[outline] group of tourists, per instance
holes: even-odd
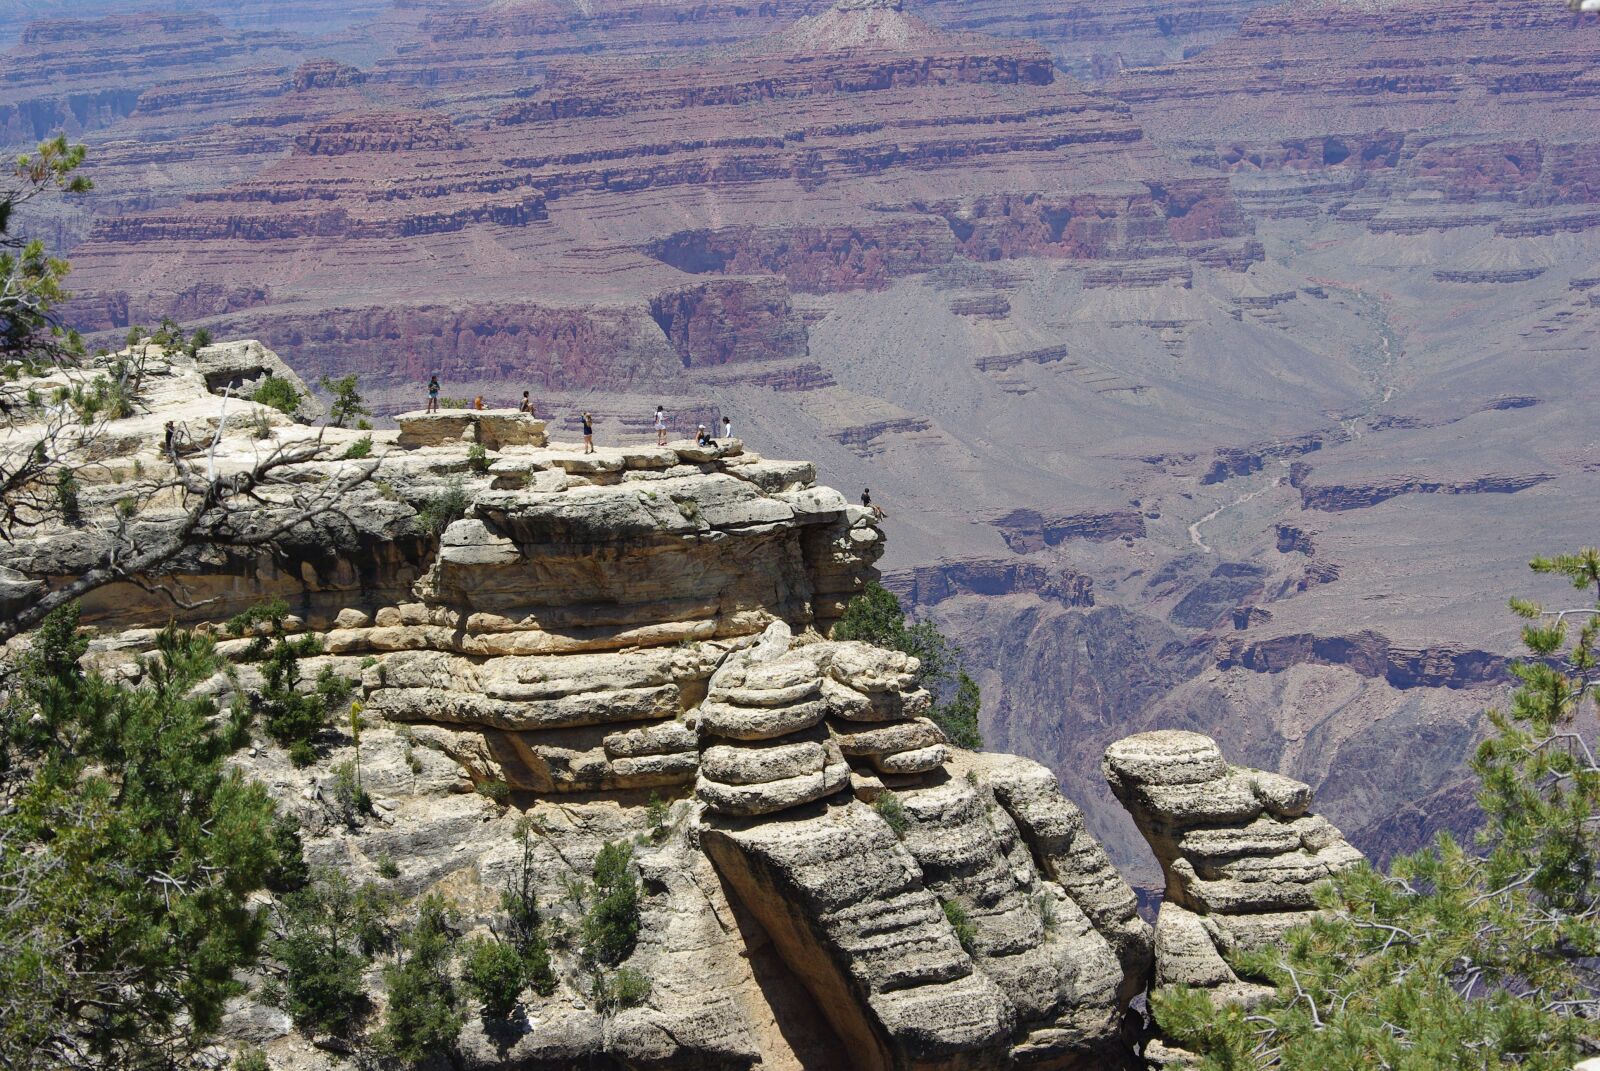
[[[696,442],[698,446],[716,448],[720,441],[732,440],[733,432],[731,418],[722,416],[719,430],[715,432],[703,423],[698,424],[696,430]],[[585,455],[594,453],[594,419],[591,411],[585,410],[581,415]],[[425,413],[439,412],[441,384],[437,375],[431,375],[427,387],[427,401]],[[658,445],[665,446],[668,441],[668,419],[664,407],[656,406],[654,422]],[[535,407],[530,391],[523,391],[519,412],[534,415]],[[486,409],[485,397],[479,393],[470,406],[471,410],[481,411]]]
[[[654,425],[657,435],[657,446],[666,446],[668,441],[668,422],[664,407],[658,405],[655,412]],[[698,446],[715,448],[719,445],[717,435],[703,423],[699,423],[696,430],[696,442]],[[724,441],[731,440],[733,436],[732,423],[729,417],[723,415],[720,426],[720,438]]]
[[[720,444],[733,438],[732,419],[724,414],[718,428],[714,430],[703,423],[696,424],[696,444],[703,448],[717,448]],[[665,407],[657,405],[654,415],[654,427],[658,446],[667,446],[669,434],[669,422]],[[584,450],[585,455],[596,453],[593,439],[594,421],[591,411],[585,410],[581,413]],[[432,375],[427,386],[427,414],[439,411],[440,382],[437,375]],[[873,502],[870,489],[864,489],[860,499],[862,507],[870,511],[876,519],[882,520],[886,515],[884,510]],[[524,390],[518,412],[535,415],[535,407],[529,391]],[[486,408],[483,394],[478,394],[470,407],[481,412]],[[170,451],[171,424],[168,429]]]

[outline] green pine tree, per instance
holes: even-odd
[[[330,407],[330,423],[337,428],[345,428],[348,421],[372,414],[370,408],[366,407],[358,389],[358,376],[353,373],[334,379],[324,376],[320,380],[321,388],[333,395]]]
[[[414,1066],[429,1057],[452,1054],[465,1021],[460,999],[450,972],[453,938],[449,908],[440,896],[431,893],[417,905],[416,922],[401,939],[399,960],[384,971],[388,1004],[383,1025],[374,1040],[379,1051],[402,1066]]]
[[[1434,847],[1394,862],[1387,876],[1363,866],[1323,891],[1326,915],[1267,950],[1237,957],[1237,970],[1277,986],[1276,997],[1267,1007],[1214,1009],[1205,994],[1181,990],[1158,995],[1152,1006],[1160,1027],[1178,1043],[1203,1054],[1206,1069],[1268,1068],[1354,1071],[1382,1067],[1422,1071],[1513,1066],[1534,1071],[1568,1071],[1579,1057],[1600,1051],[1600,848],[1596,832],[1600,786],[1593,721],[1579,716],[1595,695],[1600,618],[1600,551],[1535,560],[1534,571],[1565,577],[1595,601],[1551,612],[1521,599],[1511,606],[1529,621],[1522,634],[1531,657],[1512,671],[1520,683],[1508,710],[1489,712],[1493,731],[1473,760],[1487,822],[1475,850],[1442,835]]]
[[[265,921],[250,903],[253,893],[282,883],[301,866],[298,846],[263,787],[226,766],[231,747],[216,730],[216,706],[192,691],[220,667],[210,640],[170,628],[161,635],[140,687],[131,688],[83,671],[78,664],[87,642],[77,634],[76,605],[56,610],[32,636],[33,644],[0,715],[0,795],[9,801],[0,825],[0,1036],[0,1067],[153,1069],[200,1066],[227,1000],[242,990],[235,973],[257,959]]]

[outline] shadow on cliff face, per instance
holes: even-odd
[[[1154,862],[1127,814],[1112,798],[1100,773],[1101,757],[1110,742],[1157,725],[1210,731],[1202,712],[1162,710],[1161,698],[1205,667],[1205,653],[1163,622],[1115,606],[1072,612],[1027,598],[955,599],[939,608],[940,625],[958,638],[987,681],[1001,684],[986,691],[998,700],[984,715],[986,747],[1031,757],[1058,772],[1067,795],[1083,808],[1091,830],[1134,885],[1159,885]]]

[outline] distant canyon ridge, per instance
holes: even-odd
[[[778,0],[769,4],[438,0],[209,4],[129,16],[120,5],[22,0],[0,18],[0,138],[12,152],[58,130],[89,143],[94,195],[33,223],[74,261],[72,319],[103,338],[169,315],[224,337],[260,337],[306,377],[354,372],[387,413],[414,407],[431,372],[452,394],[512,402],[529,389],[560,439],[590,407],[606,440],[645,439],[657,403],[685,425],[727,413],[754,450],[815,459],[827,484],[871,490],[888,512],[887,583],[961,642],[985,689],[988,742],[1048,764],[1127,873],[1151,866],[1140,838],[1101,782],[1098,759],[1111,740],[1158,726],[1206,732],[1239,762],[1302,777],[1358,847],[1379,858],[1472,819],[1463,766],[1517,648],[1508,595],[1560,596],[1526,574],[1527,557],[1591,542],[1600,457],[1590,375],[1600,324],[1600,15],[1572,13],[1560,0],[1320,0],[1276,6],[1245,0],[1120,0],[1079,10],[1032,0]]]

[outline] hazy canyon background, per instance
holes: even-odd
[[[1380,857],[1472,819],[1463,765],[1517,643],[1508,594],[1561,595],[1526,575],[1528,556],[1593,542],[1600,458],[1591,367],[1600,339],[1600,15],[1574,15],[1561,0],[1104,0],[843,0],[192,0],[140,15],[111,0],[12,0],[0,9],[0,144],[13,153],[60,129],[89,144],[94,195],[38,221],[75,263],[73,321],[108,338],[167,314],[221,337],[260,337],[307,378],[355,371],[386,413],[418,406],[430,371],[454,394],[511,404],[528,388],[563,439],[591,406],[606,438],[645,438],[657,402],[685,425],[726,412],[754,450],[816,460],[822,483],[872,491],[889,512],[889,584],[963,643],[985,689],[988,744],[1048,763],[1126,872],[1149,881],[1153,864],[1098,771],[1108,742],[1159,725],[1213,734],[1234,760],[1303,777],[1359,848]]]

